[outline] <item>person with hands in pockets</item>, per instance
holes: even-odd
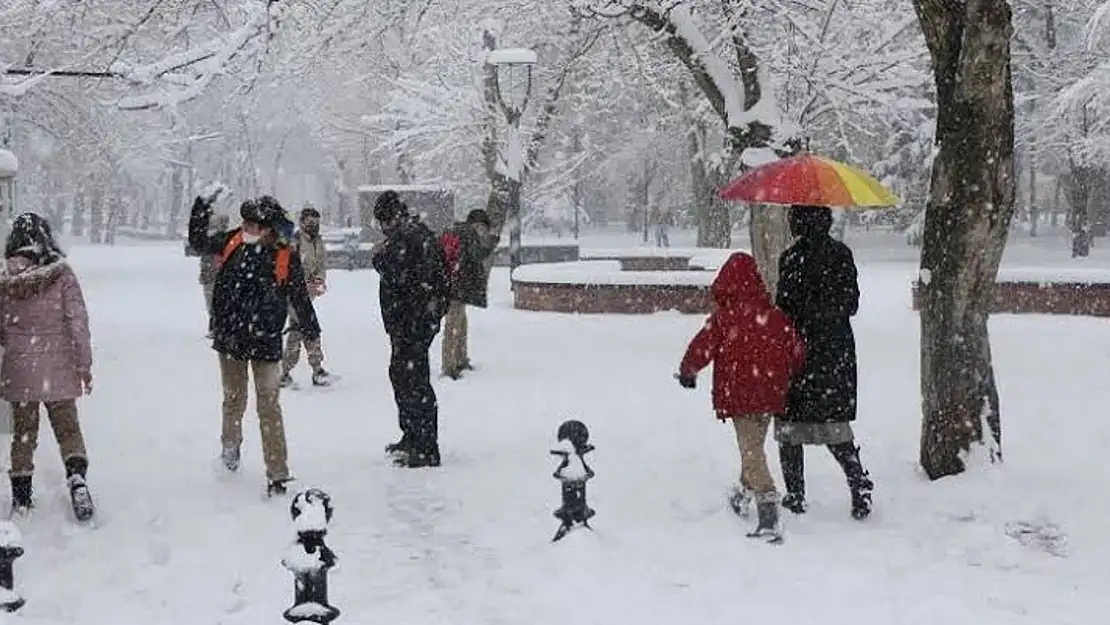
[[[749,536],[781,541],[777,493],[764,450],[766,436],[773,419],[785,409],[791,377],[803,367],[805,356],[804,345],[785,314],[773,305],[753,256],[737,251],[724,264],[711,286],[711,293],[717,307],[691,342],[681,362],[677,377],[682,387],[695,389],[697,372],[713,363],[713,406],[717,417],[723,421],[732,420],[741,454],[741,480],[729,499],[734,511],[743,516],[747,515],[750,501],[754,498],[757,504],[758,526]]]
[[[295,311],[301,333],[306,340],[319,340],[320,332],[299,257],[279,234],[288,220],[277,201],[269,196],[243,202],[240,208],[242,227],[210,236],[207,231],[214,201],[223,189],[218,187],[195,200],[189,223],[189,244],[201,253],[219,253],[222,260],[213,291],[212,333],[214,350],[218,352],[223,390],[222,417],[222,462],[229,471],[237,471],[240,465],[243,418],[247,403],[248,372],[253,372],[269,496],[286,494],[286,482],[291,481],[280,397],[282,338],[289,307]]]
[[[10,472],[13,513],[18,514],[33,508],[32,478],[40,423],[40,405],[44,405],[61,454],[75,516],[83,522],[94,515],[93,501],[86,482],[88,458],[75,400],[93,391],[91,338],[86,306],[78,279],[55,240],[48,223],[36,213],[24,213],[15,219],[5,247],[6,266],[0,278],[0,342],[4,347],[3,361],[0,367],[0,396],[12,405],[11,467]]]

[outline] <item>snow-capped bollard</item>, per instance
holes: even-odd
[[[9,612],[14,612],[25,604],[25,599],[14,590],[14,577],[13,566],[16,559],[23,555],[22,538],[18,529],[13,523],[5,521],[0,523],[0,609]]]
[[[559,541],[577,525],[581,525],[591,530],[588,521],[595,515],[595,511],[588,506],[586,498],[586,482],[596,475],[586,462],[584,456],[595,449],[589,442],[589,433],[587,427],[580,421],[570,420],[563,423],[558,429],[557,438],[560,444],[559,449],[553,449],[550,453],[561,458],[560,463],[553,476],[561,482],[562,505],[553,515],[562,522],[551,542]]]
[[[329,570],[335,566],[337,559],[335,554],[324,542],[333,512],[329,495],[318,489],[310,489],[294,496],[290,509],[298,537],[281,564],[295,576],[294,605],[284,612],[284,619],[291,623],[315,623],[327,625],[339,617],[340,611],[328,603],[327,576]]]

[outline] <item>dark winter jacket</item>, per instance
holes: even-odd
[[[802,423],[848,422],[856,419],[857,397],[857,365],[854,335],[850,319],[858,311],[859,293],[856,268],[850,248],[828,235],[831,219],[826,209],[794,208],[791,215],[791,229],[798,239],[780,258],[777,303],[790,319],[805,342],[806,362],[803,371],[792,380],[784,420]]]
[[[452,301],[457,301],[480,308],[486,308],[488,304],[488,283],[487,262],[496,244],[495,237],[481,237],[472,224],[461,222],[456,224],[445,233],[441,241],[456,237],[457,258],[453,259],[448,255],[448,270]]]
[[[680,376],[692,376],[713,362],[713,405],[718,418],[724,419],[764,413],[777,414],[783,412],[792,374],[801,369],[805,356],[803,345],[784,313],[772,304],[753,257],[739,251],[733,254],[718,273],[710,290],[718,307],[690,344],[680,366]]]
[[[283,332],[289,306],[295,311],[303,337],[310,340],[320,337],[320,328],[308,291],[298,253],[289,253],[289,270],[287,282],[278,285],[276,266],[278,250],[284,243],[274,246],[243,243],[222,263],[214,285],[211,324],[214,349],[222,354],[241,360],[281,361],[283,348]],[[239,230],[208,235],[207,230],[212,208],[199,197],[194,204],[189,225],[189,241],[191,246],[202,253],[221,254],[227,243]]]
[[[436,236],[424,223],[415,218],[408,218],[375,245],[371,263],[381,276],[379,289],[381,313],[384,327],[392,339],[408,342],[430,342],[439,331],[442,318],[446,311],[448,295],[448,285],[444,256]]]

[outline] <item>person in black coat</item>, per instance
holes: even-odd
[[[396,192],[386,190],[375,203],[374,214],[386,238],[375,246],[371,263],[380,275],[379,295],[383,324],[391,343],[390,378],[394,392],[402,438],[386,448],[398,465],[415,468],[439,466],[441,461],[438,443],[438,402],[430,377],[429,351],[447,307],[448,285],[444,256],[436,237],[424,223],[410,213]]]
[[[282,412],[279,400],[283,344],[282,337],[289,306],[295,311],[305,339],[319,339],[320,329],[309,295],[299,257],[278,234],[287,220],[279,204],[269,197],[244,202],[240,209],[242,226],[227,232],[208,233],[216,192],[208,197],[198,197],[193,206],[189,224],[189,245],[200,253],[221,255],[222,262],[214,283],[211,323],[213,347],[219,354],[223,391],[222,461],[229,471],[239,469],[243,419],[247,402],[248,370],[253,371],[269,495],[283,494],[290,479]]]
[[[855,445],[851,424],[857,414],[857,366],[855,341],[850,319],[858,311],[859,291],[856,266],[850,248],[830,236],[832,217],[830,209],[822,207],[794,206],[790,213],[791,233],[798,239],[781,256],[776,304],[788,315],[804,341],[807,355],[804,370],[793,378],[788,394],[786,412],[777,421],[775,431],[786,490],[783,506],[798,514],[806,510],[803,445],[826,445],[844,471],[852,496],[852,516],[862,519],[871,513],[873,484],[861,463],[859,447]]]

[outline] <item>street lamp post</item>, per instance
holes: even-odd
[[[508,192],[507,222],[509,226],[510,282],[516,268],[521,264],[521,193],[522,180],[527,157],[523,140],[520,134],[520,121],[530,98],[533,84],[532,69],[537,62],[537,55],[533,50],[520,48],[491,49],[485,62],[497,68],[497,92],[498,104],[508,123],[508,130],[505,150],[502,155],[503,173],[507,181]],[[511,86],[514,69],[518,67],[524,67],[526,72],[526,83],[524,96],[519,104],[512,103],[512,93],[506,94],[502,87],[500,70],[504,68]]]

